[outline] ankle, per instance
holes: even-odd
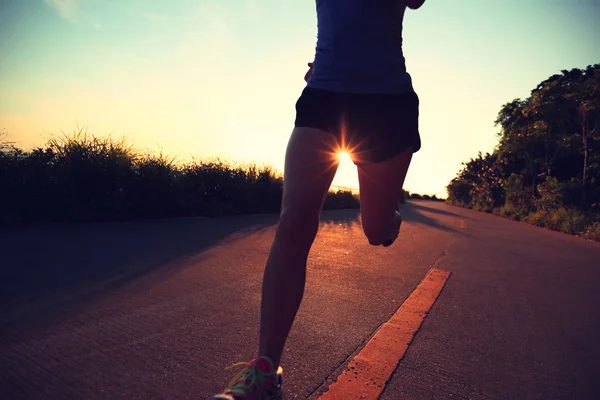
[[[259,356],[254,360],[254,364],[258,366],[261,371],[267,373],[271,375],[276,375],[279,366],[277,365],[278,363],[279,362],[275,363],[272,358],[265,356]]]
[[[258,356],[255,360],[262,359],[266,359],[272,366],[275,370],[277,368],[279,363],[279,359],[278,357],[274,357],[272,353],[270,352],[264,352],[260,351]]]

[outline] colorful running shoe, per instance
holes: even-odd
[[[210,398],[210,400],[281,400],[282,376],[282,369],[280,366],[275,373],[273,363],[266,357],[259,357],[249,362],[236,363],[226,369],[231,369],[242,365],[246,366],[232,380],[223,392]]]

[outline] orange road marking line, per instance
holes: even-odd
[[[387,382],[403,357],[426,316],[435,302],[450,275],[450,272],[435,268],[431,268],[423,280],[392,317],[380,329],[348,365],[346,369],[318,400],[359,399],[377,399],[383,391]]]

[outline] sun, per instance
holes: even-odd
[[[344,151],[340,151],[337,156],[338,156],[339,161],[342,163],[351,163],[352,161],[349,153],[348,153]]]
[[[356,165],[355,165],[349,152],[338,149],[338,151],[334,153],[336,158],[339,162],[335,177],[332,185],[338,188],[351,189],[357,189],[359,185]]]

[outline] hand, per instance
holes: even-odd
[[[314,64],[313,62],[309,62],[307,65],[309,66],[309,69],[306,74],[304,78],[305,81],[307,82],[311,75],[312,75]]]

